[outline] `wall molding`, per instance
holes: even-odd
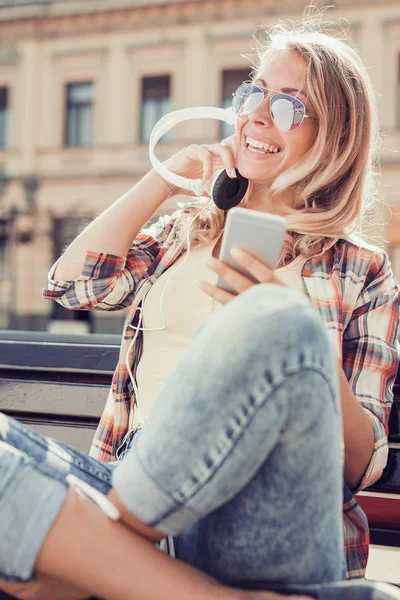
[[[65,36],[80,36],[84,34],[102,34],[113,31],[138,31],[159,26],[163,27],[226,21],[236,21],[252,19],[268,20],[272,17],[282,17],[300,13],[304,5],[297,0],[205,0],[201,2],[197,0],[183,0],[185,1],[149,2],[116,8],[97,8],[81,10],[77,6],[68,13],[58,14],[48,11],[38,12],[36,4],[32,3],[31,12],[27,11],[0,11],[0,35],[2,39],[37,38],[61,38]],[[335,11],[344,8],[356,8],[363,9],[367,6],[383,7],[379,0],[335,0]],[[397,0],[386,0],[384,6],[389,7],[398,4]],[[324,2],[319,0],[318,4],[323,6]]]

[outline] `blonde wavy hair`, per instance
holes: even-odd
[[[255,78],[267,60],[278,51],[287,49],[294,50],[303,58],[307,65],[304,84],[312,112],[318,119],[319,128],[315,143],[299,162],[278,176],[271,189],[276,201],[277,212],[287,217],[288,229],[280,264],[285,264],[300,254],[308,258],[319,254],[338,240],[354,232],[361,233],[363,216],[377,198],[377,153],[379,137],[375,96],[369,76],[358,52],[343,31],[334,33],[328,28],[333,25],[323,21],[321,10],[295,24],[280,21],[269,29],[259,28],[256,33],[257,41],[257,60],[253,70]],[[193,244],[210,242],[223,230],[226,214],[215,206],[209,207],[191,224],[190,237]],[[279,195],[289,188],[294,192],[295,204],[291,207],[279,202]],[[200,212],[204,208],[204,199],[194,203]]]

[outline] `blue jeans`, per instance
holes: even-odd
[[[145,429],[127,437],[127,446],[119,463],[103,464],[65,445],[44,437],[0,413],[0,577],[10,581],[27,581],[32,577],[37,554],[66,497],[67,487],[65,476],[71,472],[106,494],[113,485],[125,505],[147,524],[175,537],[177,556],[224,582],[264,582],[269,584],[317,584],[340,580],[344,577],[344,555],[342,509],[342,438],[336,362],[318,313],[300,293],[276,285],[256,285],[214,314],[196,334],[167,381]]]

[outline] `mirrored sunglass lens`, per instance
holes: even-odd
[[[293,102],[289,99],[280,97],[272,100],[270,108],[271,112],[275,125],[281,130],[287,132],[294,129],[298,127],[298,123],[294,124],[295,108]]]
[[[283,131],[293,131],[299,127],[304,120],[305,112],[305,106],[301,101],[294,97],[283,95],[277,95],[272,98],[270,109],[273,119],[277,127]]]
[[[256,86],[249,84],[244,84],[237,89],[233,98],[232,106],[235,112],[239,115],[246,115],[256,108],[264,98],[264,95],[261,89]]]

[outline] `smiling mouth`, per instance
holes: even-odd
[[[270,145],[270,144],[252,138],[246,135],[245,144],[246,149],[256,154],[266,155],[273,154],[277,154],[283,150],[279,147]]]

